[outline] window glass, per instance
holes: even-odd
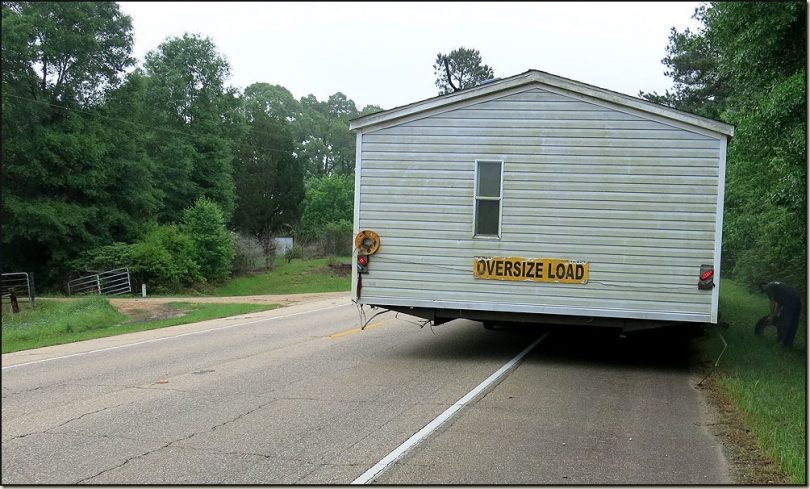
[[[501,180],[501,162],[479,162],[478,175],[478,196],[487,197],[500,197]]]
[[[477,200],[476,225],[476,230],[475,234],[480,235],[499,235],[499,225],[500,203],[498,200]]]
[[[500,236],[501,187],[502,161],[478,161],[477,170],[476,192],[474,202],[475,209],[474,218],[474,236]]]

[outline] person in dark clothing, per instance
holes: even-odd
[[[772,326],[773,324],[772,318],[770,314],[769,314],[760,318],[755,325],[754,334],[758,336],[763,335],[764,331],[767,326]]]
[[[771,282],[766,284],[759,284],[760,289],[768,296],[770,303],[770,322],[776,326],[777,330],[777,343],[787,346],[792,346],[796,332],[801,310],[801,302],[798,294],[793,287],[781,282]]]

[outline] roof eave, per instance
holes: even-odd
[[[449,94],[440,96],[358,118],[350,121],[349,129],[356,131],[428,110],[463,101],[526,84],[536,82],[632,108],[729,136],[734,136],[734,126],[626,95],[536,70],[530,71],[497,81]]]
[[[533,73],[529,71],[521,74],[494,82],[470,88],[449,94],[439,96],[369,115],[358,118],[350,121],[349,130],[355,130],[360,129],[435,108],[474,98],[527,83],[527,78]]]

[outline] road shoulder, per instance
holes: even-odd
[[[89,353],[93,351],[120,348],[130,344],[139,343],[188,334],[202,333],[208,330],[234,326],[298,314],[316,310],[350,304],[350,296],[348,292],[338,293],[308,294],[277,296],[253,296],[239,297],[162,298],[134,299],[113,299],[113,301],[134,301],[150,300],[156,303],[182,302],[251,303],[281,304],[283,307],[265,311],[174,326],[77,342],[3,354],[2,359],[2,369],[25,363],[44,361],[52,358]]]

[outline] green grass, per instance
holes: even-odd
[[[2,352],[6,353],[128,333],[148,330],[272,309],[279,306],[275,305],[243,304],[195,304],[176,302],[166,304],[169,308],[184,312],[183,316],[160,320],[137,322],[128,322],[128,317],[120,313],[103,297],[94,296],[69,302],[38,300],[34,309],[26,305],[19,314],[12,314],[3,309],[2,344]]]
[[[329,259],[300,260],[296,258],[289,263],[284,260],[277,260],[272,271],[233,279],[212,291],[210,295],[219,296],[231,296],[331,292],[349,291],[351,287],[351,279],[350,274],[340,275],[328,268]],[[343,257],[331,260],[341,263],[350,263],[351,257]]]
[[[731,280],[723,279],[720,288],[720,322],[728,323],[728,328],[719,330],[712,328],[702,344],[707,359],[716,360],[724,345],[717,334],[721,334],[729,345],[720,360],[718,383],[743,415],[745,421],[763,452],[777,463],[792,484],[806,484],[806,340],[806,315],[802,316],[792,350],[776,345],[775,327],[766,328],[764,336],[753,336],[754,323],[768,312],[768,301],[764,294],[751,292]]]
[[[32,310],[28,304],[22,304],[23,311],[19,314],[11,314],[8,310],[3,310],[2,349],[4,353],[171,326],[271,309],[278,306],[247,304],[198,304],[174,302],[166,306],[185,312],[183,316],[169,319],[137,322],[131,322],[126,315],[119,313],[104,297],[91,297],[69,302],[49,301],[40,297]],[[171,296],[179,298],[204,295],[223,296],[233,296],[350,291],[350,274],[340,274],[329,268],[329,263],[350,263],[350,257],[328,259],[302,260],[296,259],[289,263],[284,260],[278,260],[273,271],[233,279],[207,293],[195,292]]]

